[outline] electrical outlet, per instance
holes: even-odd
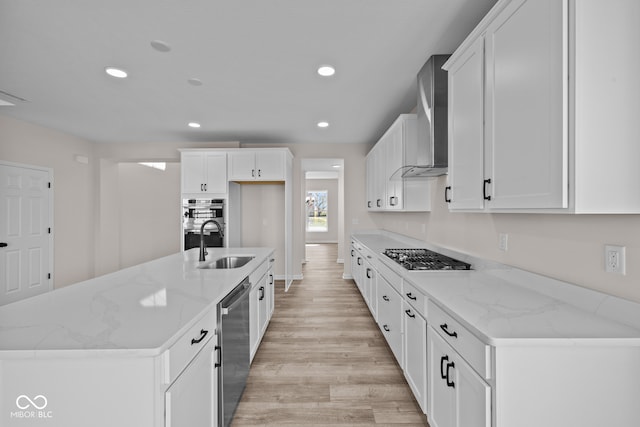
[[[499,240],[498,244],[499,250],[507,252],[508,248],[508,234],[506,233],[500,233],[499,236]]]
[[[614,273],[624,275],[626,274],[625,263],[625,246],[605,245],[604,257],[605,267],[605,271],[609,273]]]

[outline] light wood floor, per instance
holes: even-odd
[[[254,425],[273,426],[289,425],[308,426],[428,426],[426,419],[414,399],[401,371],[353,281],[342,279],[343,265],[336,263],[337,249],[335,244],[307,245],[307,264],[303,266],[304,281],[294,282],[288,293],[284,293],[282,282],[277,285],[274,315],[252,364],[246,388],[234,418],[233,427]]]

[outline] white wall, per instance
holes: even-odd
[[[339,201],[338,194],[338,179],[306,179],[306,192],[311,191],[319,191],[326,190],[328,193],[328,230],[325,232],[306,232],[306,243],[338,243],[338,227],[339,223],[338,214],[338,205]]]
[[[371,215],[375,223],[381,228],[510,265],[589,288],[640,302],[640,215],[586,215],[449,213],[443,197],[446,177],[440,177],[433,181],[432,213],[377,213]],[[604,244],[614,244],[626,246],[627,264],[627,275],[621,276],[604,272]],[[500,233],[508,233],[508,252],[498,250],[498,238]],[[424,223],[426,232],[421,232]]]
[[[140,165],[136,163],[118,163],[119,175],[119,256],[119,268],[123,268],[175,253],[180,251],[180,228],[182,213],[180,206],[180,162],[166,163],[166,170],[160,170]]]
[[[74,136],[0,115],[0,160],[50,168],[53,170],[54,224],[53,228],[54,244],[54,287],[58,288],[93,277],[93,266],[94,246],[93,233],[95,224],[93,212],[94,196],[94,177],[95,163],[93,157],[94,144]],[[78,163],[75,159],[76,154],[89,158],[89,164]]]

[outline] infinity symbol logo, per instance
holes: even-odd
[[[43,409],[47,406],[48,402],[45,396],[41,395],[37,395],[32,399],[25,395],[19,395],[16,400],[16,405],[19,409],[24,410],[32,406],[39,410]],[[39,401],[41,404],[35,403]]]

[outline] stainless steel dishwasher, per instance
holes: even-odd
[[[218,404],[219,412],[219,425],[229,427],[232,419],[245,387],[250,365],[249,316],[249,294],[251,285],[246,277],[243,282],[233,289],[218,305],[218,330],[220,342],[220,362]]]

